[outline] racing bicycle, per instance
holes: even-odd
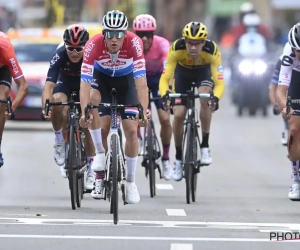
[[[79,110],[80,102],[75,102],[74,98],[76,95],[76,91],[72,91],[71,98],[68,102],[50,102],[49,99],[46,99],[45,108],[45,113],[48,117],[48,113],[51,106],[59,106],[57,105],[69,106],[68,113],[68,125],[66,130],[65,141],[65,150],[66,154],[65,165],[69,182],[69,186],[71,198],[71,206],[73,210],[76,210],[76,204],[78,208],[81,207],[81,201],[84,195],[84,174],[87,170],[87,159],[84,145],[85,141],[85,137],[82,129],[79,124],[80,114]]]
[[[120,124],[117,119],[118,111],[124,110],[126,108],[137,108],[139,113],[139,117],[143,117],[143,107],[139,104],[131,105],[127,105],[117,104],[116,95],[116,90],[114,87],[111,92],[112,99],[112,103],[101,103],[98,105],[94,105],[88,104],[85,110],[85,123],[89,118],[89,114],[91,109],[100,107],[109,108],[111,113],[110,141],[110,145],[106,159],[105,177],[104,186],[104,200],[108,199],[110,203],[110,213],[113,214],[113,220],[114,224],[118,224],[118,202],[119,196],[118,191],[120,186],[121,188],[123,204],[126,205],[125,188],[126,177],[125,160],[122,148],[120,134],[119,135]]]
[[[162,178],[161,171],[160,167],[158,163],[161,157],[161,149],[155,132],[155,128],[154,123],[152,119],[152,114],[149,119],[150,119],[147,126],[144,130],[143,149],[144,154],[143,155],[142,166],[145,167],[145,174],[147,178],[149,174],[149,177],[150,197],[152,198],[157,195],[156,194],[156,182],[155,177],[156,179],[155,170],[157,169],[159,173],[160,177],[161,180]],[[151,103],[162,98],[160,97],[155,97],[151,98],[150,95],[150,91],[149,94],[149,104],[148,109],[151,110]]]
[[[186,200],[187,204],[190,204],[190,198],[192,198],[192,202],[196,202],[197,178],[197,174],[200,173],[200,167],[204,165],[201,162],[201,154],[199,151],[201,142],[198,130],[200,127],[199,120],[196,120],[195,103],[195,99],[200,98],[207,98],[213,101],[213,93],[194,94],[195,92],[196,85],[192,84],[192,90],[188,90],[186,94],[175,93],[171,93],[167,92],[165,98],[169,99],[180,98],[187,98],[187,117],[184,123],[185,127],[183,139],[182,150],[182,158],[183,172],[185,180],[186,186]]]

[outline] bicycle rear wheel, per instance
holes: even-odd
[[[192,128],[190,123],[188,123],[187,126],[185,138],[186,148],[185,155],[184,167],[184,171],[186,187],[186,200],[187,204],[190,204],[191,191],[192,175],[192,171],[191,162],[193,161],[193,157],[192,152],[193,154],[192,144],[191,142],[193,141],[192,134]]]
[[[153,145],[153,137],[152,130],[154,126],[153,122],[151,119],[147,126],[147,133],[148,131],[147,140],[147,144],[148,162],[149,180],[150,192],[150,196],[152,199],[155,195],[155,157],[153,147],[154,149],[155,145]]]
[[[69,186],[71,198],[71,205],[73,210],[77,209],[76,208],[77,190],[77,172],[75,168],[75,165],[77,168],[76,155],[76,149],[75,134],[74,129],[71,125],[69,132],[69,148],[68,167],[68,174]]]
[[[118,136],[115,134],[113,134],[111,138],[111,146],[112,158],[112,162],[111,167],[112,165],[112,179],[113,184],[112,189],[113,189],[112,194],[112,198],[111,200],[112,204],[113,216],[114,224],[117,224],[118,222],[118,161],[119,147],[118,142],[119,144]]]

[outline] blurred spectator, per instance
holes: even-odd
[[[248,2],[244,2],[240,7],[239,19],[239,23],[231,28],[232,29],[225,33],[224,34],[221,39],[221,43],[224,47],[228,47],[229,48],[233,46],[238,41],[241,36],[247,32],[247,28],[244,24],[243,22],[244,18],[247,14],[257,14],[252,3]],[[257,31],[267,39],[271,39],[272,37],[270,30],[265,26],[265,25],[261,24],[257,27]]]
[[[12,11],[4,7],[0,7],[0,31],[6,32],[9,28],[16,28],[16,14]]]

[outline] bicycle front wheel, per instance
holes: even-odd
[[[155,145],[153,145],[154,138],[153,137],[152,130],[154,126],[153,122],[151,119],[147,126],[147,133],[148,131],[147,140],[147,144],[148,162],[149,180],[150,192],[150,196],[152,199],[155,195],[155,159],[154,150]]]
[[[68,167],[68,174],[69,184],[71,199],[71,205],[73,210],[77,209],[76,208],[77,190],[77,172],[75,168],[76,166],[77,168],[76,149],[76,144],[74,128],[71,125],[69,132],[69,155],[67,163]]]
[[[193,141],[192,134],[192,127],[190,123],[188,123],[187,126],[185,140],[184,144],[185,143],[186,144],[185,149],[186,147],[185,154],[184,167],[184,171],[186,187],[186,200],[187,204],[190,204],[191,189],[192,177],[193,172],[192,169],[191,164],[193,160],[193,151],[192,144],[191,142]]]
[[[112,198],[111,200],[112,204],[113,216],[114,224],[117,224],[118,222],[118,161],[119,147],[119,143],[118,136],[115,134],[113,134],[111,138],[111,142],[112,162],[112,183],[113,181],[112,190]]]

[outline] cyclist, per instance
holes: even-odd
[[[269,88],[269,93],[270,101],[273,106],[273,111],[274,115],[278,115],[282,112],[281,111],[276,99],[276,92],[278,84],[280,68],[281,66],[281,62],[283,55],[281,55],[278,60],[274,69],[270,83]],[[281,141],[282,145],[285,146],[287,145],[288,133],[289,128],[287,120],[283,119],[284,123],[284,131],[282,132]]]
[[[68,27],[64,32],[63,38],[64,44],[56,49],[52,58],[50,64],[45,85],[43,89],[42,98],[42,104],[45,105],[45,100],[48,98],[55,102],[64,102],[70,99],[72,91],[76,91],[75,101],[79,101],[80,76],[81,72],[81,67],[83,55],[83,49],[85,44],[89,38],[89,34],[83,26],[75,24]],[[64,167],[65,159],[65,148],[64,131],[67,124],[67,114],[65,111],[64,106],[53,106],[48,117],[45,117],[45,111],[42,109],[42,118],[49,120],[51,119],[55,136],[54,153],[54,158],[57,165],[60,166],[61,176],[66,178],[66,171]],[[94,173],[91,169],[91,165],[95,154],[91,137],[88,130],[84,129],[86,141],[86,149],[88,164],[88,171],[85,183],[85,190],[92,190],[94,181]]]
[[[282,111],[283,117],[288,120],[289,126],[289,136],[287,148],[290,161],[292,176],[292,185],[287,196],[292,200],[300,200],[300,186],[299,171],[300,149],[300,96],[299,97],[300,89],[300,50],[300,23],[296,23],[290,30],[288,36],[288,44],[285,45],[282,59],[278,85],[276,94],[279,105]],[[294,110],[296,115],[287,116],[286,106],[287,94],[291,97],[292,101],[291,105],[290,114],[292,114]]]
[[[209,150],[209,136],[212,111],[218,109],[218,103],[224,92],[224,88],[223,71],[221,59],[221,54],[215,42],[207,39],[207,28],[202,22],[189,22],[183,29],[182,33],[183,37],[177,40],[172,44],[168,54],[167,62],[159,84],[160,93],[165,94],[169,88],[169,81],[175,71],[174,78],[175,82],[174,85],[176,93],[184,93],[191,88],[192,81],[197,85],[199,93],[210,93],[214,89],[214,102],[209,102],[203,98],[201,102],[200,116],[202,129],[202,141],[201,146],[202,164],[207,165],[212,164],[212,159]],[[182,178],[182,149],[183,125],[186,113],[186,101],[179,98],[173,101],[174,111],[173,131],[174,135],[176,150],[176,158],[175,167],[173,175],[173,180],[180,181]]]
[[[115,87],[117,94],[117,102],[120,104],[135,104],[139,101],[142,105],[144,109],[144,113],[145,123],[139,122],[142,127],[147,125],[148,90],[146,80],[145,61],[143,51],[143,45],[141,40],[138,36],[131,32],[127,31],[128,26],[128,22],[127,18],[123,12],[113,10],[106,13],[102,21],[103,32],[91,38],[84,47],[84,59],[81,72],[81,86],[80,90],[81,106],[83,110],[89,102],[97,106],[101,102],[111,102],[110,91]],[[92,168],[96,173],[95,187],[91,194],[93,198],[99,199],[103,198],[103,190],[105,163],[105,150],[107,150],[107,137],[110,130],[110,110],[104,108],[99,111],[103,114],[100,120],[98,110],[92,110],[88,123],[90,131],[96,150],[96,155],[92,164]],[[127,165],[126,174],[126,186],[125,190],[127,203],[132,204],[139,203],[140,197],[135,182],[135,175],[137,163],[139,146],[138,142],[137,131],[138,122],[136,120],[137,111],[132,109],[128,109],[121,113],[122,123],[126,140],[125,149],[125,157]],[[84,123],[85,118],[84,113],[81,119],[81,125],[85,127],[88,125]]]
[[[159,82],[167,56],[170,45],[169,41],[162,37],[154,35],[154,31],[157,29],[155,17],[147,14],[141,14],[136,17],[133,21],[133,29],[136,35],[142,39],[144,48],[144,53],[146,64],[146,71],[147,83],[148,87],[151,92],[153,97],[159,97]],[[170,114],[162,110],[162,101],[158,99],[155,103],[157,110],[159,119],[161,126],[161,130],[160,134],[163,148],[162,162],[163,170],[163,176],[165,180],[170,180],[172,177],[172,169],[170,165],[169,154],[170,143],[172,135],[172,130],[170,122]],[[142,153],[143,145],[139,127],[138,129],[138,134],[140,141],[140,154]]]
[[[12,45],[10,40],[6,34],[0,31],[0,99],[6,100],[8,96],[11,89],[12,80],[12,76],[15,82],[18,86],[18,92],[12,104],[12,110],[15,110],[24,99],[28,92],[28,86],[24,76],[20,67],[14,51],[13,45]],[[4,161],[3,156],[1,150],[1,145],[3,132],[6,119],[10,118],[10,114],[5,111],[6,103],[0,103],[0,167],[4,165]]]

